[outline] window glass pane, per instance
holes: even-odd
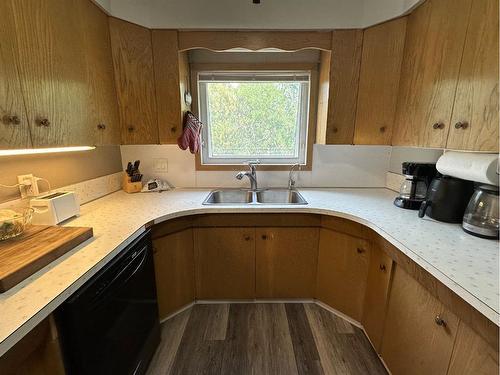
[[[291,158],[298,157],[299,149],[299,139],[301,116],[301,82],[291,81],[251,81],[215,82],[205,81],[206,89],[206,101],[206,119],[208,126],[209,157],[214,158],[249,157],[284,158]]]

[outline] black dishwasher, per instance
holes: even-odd
[[[70,374],[111,374],[115,375],[144,374],[160,340],[160,333],[152,252],[151,238],[149,230],[133,242],[83,286],[58,309],[56,316],[61,337],[66,371]]]

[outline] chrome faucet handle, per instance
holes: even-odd
[[[297,164],[292,165],[289,172],[288,188],[289,190],[293,190],[295,187],[296,181],[297,180],[293,179],[292,175],[295,169],[298,168],[299,172],[301,170],[301,166],[299,163],[295,163]]]
[[[260,164],[260,160],[256,159],[255,160],[251,160],[245,161],[245,163],[250,169],[253,175],[256,171],[256,166]]]

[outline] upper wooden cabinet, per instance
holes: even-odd
[[[391,143],[392,129],[395,115],[403,54],[407,18],[404,17],[369,28],[364,31],[359,87],[357,99],[357,107],[354,140],[354,144],[365,144],[382,145]]]
[[[178,45],[178,32],[174,30],[152,30],[152,42],[154,61],[155,84],[157,108],[157,118],[160,143],[176,143],[178,138],[182,133],[182,122],[184,113],[191,108],[185,102],[184,97],[185,93],[189,91],[189,68],[187,52],[179,52]]]
[[[30,0],[16,0],[11,2],[16,30],[15,36],[17,44],[18,66],[23,94],[34,147],[69,145],[90,145],[94,143],[94,130],[90,126],[90,108],[84,43],[82,32],[82,20],[76,0],[61,1],[57,0],[34,1]]]
[[[3,19],[0,23],[0,148],[25,148],[31,146],[31,141],[28,122],[23,101],[19,77],[16,66],[17,47],[13,14],[12,5],[11,1],[0,1],[0,13]]]
[[[155,82],[151,36],[151,30],[114,18],[109,18],[112,51],[121,127],[121,139],[123,144],[153,144],[158,143],[158,133]]]
[[[484,151],[499,151],[498,137],[499,117],[498,118],[499,84],[499,0],[473,0],[465,43],[450,129],[447,145],[448,149],[458,149]]]
[[[409,15],[408,20],[405,46],[396,114],[392,143],[396,145],[424,146],[429,147],[446,147],[447,140],[462,55],[470,9],[472,0],[428,0]]]
[[[363,38],[363,31],[359,29],[357,30],[337,30],[332,33],[332,41],[330,65],[330,74],[328,108],[326,132],[326,144],[352,144],[354,132],[359,76]]]
[[[94,135],[95,144],[103,145],[110,144],[120,144],[120,127],[114,77],[108,21],[108,16],[97,7],[91,0],[78,0],[80,18],[82,19],[82,25],[87,73],[89,92],[89,99],[91,106],[89,129]]]

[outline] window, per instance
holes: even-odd
[[[248,159],[258,159],[262,164],[275,165],[306,164],[309,110],[310,72],[306,71],[285,72],[279,71],[235,72],[217,71],[215,72],[198,72],[198,98],[200,118],[205,125],[202,130],[202,141],[201,164],[228,165],[241,164]]]

